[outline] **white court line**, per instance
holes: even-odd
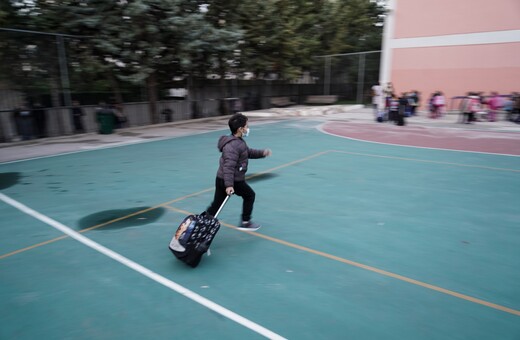
[[[229,128],[222,127],[214,130],[195,131],[194,129],[190,129],[185,135],[176,135],[153,138],[153,139],[132,140],[117,142],[112,144],[100,145],[84,146],[77,150],[67,151],[57,153],[14,160],[3,162],[0,158],[0,165],[16,163],[34,160],[61,156],[94,151],[128,146],[140,144],[149,143],[193,136],[221,131],[229,131]],[[275,120],[273,121],[262,121],[253,123],[255,126],[276,123],[281,120]]]
[[[155,281],[217,313],[269,339],[285,339],[285,338],[227,309],[168,279],[125,257],[97,243],[64,225],[48,217],[5,195],[0,192],[0,200],[41,221],[66,234],[72,238],[118,262]]]
[[[363,142],[370,143],[386,145],[390,145],[404,147],[424,149],[435,150],[448,151],[470,153],[482,154],[493,155],[505,156],[514,157],[520,157],[520,155],[489,152],[483,152],[466,150],[454,149],[441,148],[433,147],[427,147],[410,145],[393,143],[379,142],[362,139],[339,135],[331,132],[325,131],[324,127],[328,122],[324,122],[316,127],[317,130],[323,133],[331,136]]]

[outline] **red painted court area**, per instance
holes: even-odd
[[[396,126],[388,124],[354,124],[346,122],[339,122],[335,121],[326,123],[321,127],[324,132],[334,135],[358,140],[389,144],[419,147],[478,152],[516,155],[520,155],[520,134],[512,132],[505,132],[474,130],[459,128],[447,128],[420,126]]]

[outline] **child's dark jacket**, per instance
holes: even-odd
[[[248,165],[248,159],[262,158],[266,156],[263,155],[264,150],[254,149],[249,148],[243,139],[232,135],[219,137],[218,148],[222,154],[220,159],[219,168],[216,177],[224,179],[225,185],[227,187],[233,187],[235,181],[244,181]]]

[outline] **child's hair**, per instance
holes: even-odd
[[[229,120],[228,124],[232,134],[235,134],[240,127],[244,127],[247,123],[248,119],[244,114],[238,113],[232,116]]]

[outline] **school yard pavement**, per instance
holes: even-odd
[[[227,131],[227,120],[229,116],[212,117],[152,125],[126,128],[116,130],[111,134],[104,135],[95,133],[89,133],[5,143],[0,143],[0,163],[73,152],[131,144],[154,140],[165,139],[220,130]],[[244,112],[249,117],[252,124],[265,123],[279,120],[294,119],[336,120],[353,124],[360,123],[372,123],[376,126],[381,123],[375,123],[372,109],[359,105],[328,105],[324,106],[295,106],[287,108],[275,108],[263,110]],[[468,125],[458,123],[459,114],[450,114],[435,120],[428,118],[426,112],[420,112],[418,116],[407,118],[407,126],[425,126],[471,130],[477,133],[481,131],[486,134],[491,131],[520,133],[520,125],[505,121],[502,116],[498,122],[478,122]]]

